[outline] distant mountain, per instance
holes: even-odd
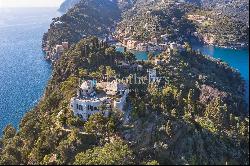
[[[192,3],[207,9],[210,9],[214,11],[215,12],[220,13],[227,16],[231,17],[236,20],[239,21],[246,22],[244,23],[249,24],[249,1],[247,0],[186,0],[186,2]]]
[[[117,4],[110,0],[82,0],[77,4],[73,7],[69,9],[66,13],[60,17],[54,19],[52,23],[48,32],[44,36],[45,41],[49,40],[51,46],[61,43],[63,41],[67,41],[71,43],[78,42],[83,36],[94,35],[98,36],[107,33],[109,28],[113,26],[115,21],[119,20],[121,12]],[[64,3],[69,2],[68,0]],[[60,23],[60,25],[57,24]]]
[[[131,37],[136,40],[143,41],[149,41],[153,38],[157,38],[160,39],[160,36],[164,34],[168,34],[168,40],[174,41],[187,39],[190,35],[191,32],[195,32],[195,28],[191,22],[185,18],[186,10],[191,10],[190,6],[186,5],[186,3],[176,3],[168,1],[157,0],[151,1],[153,0],[137,0],[134,4],[132,8],[123,13],[122,21],[118,25],[118,31],[123,32],[131,32]]]
[[[61,5],[59,9],[60,12],[65,13],[70,9],[74,7],[75,5],[81,1],[82,0],[65,0]],[[105,1],[109,1],[115,3],[117,3],[120,8],[122,9],[126,9],[130,7],[131,7],[131,5],[137,0],[103,0]]]
[[[59,11],[64,13],[68,11],[69,9],[73,7],[82,0],[65,0],[61,5],[59,9]]]
[[[19,125],[18,131],[10,125],[6,127],[0,140],[0,165],[128,165],[249,165],[249,117],[248,112],[244,113],[246,109],[244,98],[245,84],[239,73],[220,60],[201,55],[198,51],[193,51],[189,44],[185,43],[184,49],[179,49],[176,43],[187,38],[187,32],[192,32],[194,28],[200,30],[200,34],[206,34],[214,35],[225,43],[237,39],[245,29],[234,20],[216,12],[217,7],[201,7],[186,3],[182,0],[82,0],[72,7],[66,8],[67,12],[60,17],[54,18],[48,31],[44,36],[44,43],[50,47],[52,53],[61,47],[53,47],[65,40],[71,44],[70,48],[61,55],[53,65],[53,73],[43,96],[34,109],[26,114]],[[113,96],[107,95],[107,103],[100,101],[95,97],[82,98],[77,107],[81,113],[93,110],[93,105],[102,103],[97,109],[99,113],[89,117],[88,122],[83,122],[80,117],[74,116],[71,106],[70,101],[78,93],[80,80],[95,80],[105,84],[118,76],[117,83],[127,83],[130,90],[123,112],[115,109],[109,101],[118,100],[121,93],[117,93]],[[119,30],[124,37],[139,38],[135,40],[154,40],[148,44],[157,43],[157,37],[161,40],[163,34],[169,40],[174,40],[171,46],[175,48],[160,54],[156,59],[163,62],[159,64],[152,60],[138,62],[130,51],[119,52],[112,46],[96,38],[110,32],[110,28],[114,26],[120,19]],[[96,88],[96,92],[101,95],[106,93],[104,89]],[[106,112],[110,113],[108,118],[101,115]],[[148,79],[147,72],[154,75]],[[201,22],[196,27],[193,22]],[[112,77],[104,80],[105,75]],[[191,14],[192,22],[188,19]],[[135,69],[140,66],[141,70]],[[83,99],[87,104],[83,104]]]
[[[220,12],[225,15],[229,16],[236,20],[244,22],[247,24],[249,24],[249,1],[247,0],[216,0],[210,1],[212,0],[206,0],[206,4],[204,1],[204,5],[205,5],[214,9],[214,11],[219,12]]]

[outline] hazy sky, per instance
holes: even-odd
[[[65,0],[0,0],[0,8],[3,7],[57,7]]]

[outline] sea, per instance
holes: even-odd
[[[0,135],[7,124],[11,124],[18,129],[18,125],[25,113],[33,108],[41,98],[44,92],[47,83],[51,76],[52,69],[50,64],[44,60],[44,56],[41,47],[43,33],[46,32],[53,18],[61,15],[56,8],[10,8],[6,9],[0,8]],[[196,44],[193,48],[200,51],[205,54],[217,58],[219,58],[227,63],[231,66],[239,71],[247,84],[247,100],[249,97],[249,50],[237,50],[221,48]],[[147,52],[135,52],[135,54],[139,60],[147,60]],[[117,47],[117,50],[122,51],[122,48]]]
[[[245,88],[246,91],[245,96],[246,103],[249,105],[249,50],[247,49],[238,49],[224,48],[213,46],[205,45],[200,43],[196,41],[192,41],[191,46],[192,44],[192,49],[196,50],[200,52],[204,55],[211,56],[214,58],[219,59],[226,63],[230,66],[235,69],[240,73],[242,78],[245,82],[246,87]],[[130,51],[135,54],[137,59],[140,60],[147,60],[148,58],[148,52],[140,51]],[[117,51],[124,52],[124,47],[120,46],[117,46],[116,49]],[[161,53],[159,52],[155,52],[154,55],[156,56]]]
[[[43,94],[47,83],[51,76],[51,65],[44,60],[44,56],[41,47],[43,33],[45,33],[49,27],[53,17],[61,16],[60,15],[56,8],[0,8],[0,135],[7,124],[11,124],[17,128],[24,114],[35,106]]]
[[[202,54],[206,55],[211,56],[214,58],[222,60],[222,61],[227,63],[230,66],[238,71],[241,75],[245,82],[246,88],[245,86],[246,91],[245,95],[245,99],[249,106],[249,49],[239,49],[223,48],[214,46],[199,44],[200,43],[196,43],[192,45],[192,49],[200,51]]]

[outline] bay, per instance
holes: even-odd
[[[246,101],[249,105],[249,50],[247,49],[238,49],[224,48],[213,46],[208,45],[204,45],[196,43],[192,45],[193,49],[201,52],[202,54],[214,57],[214,58],[219,59],[225,62],[230,66],[235,69],[240,73],[242,77],[245,81],[246,87]]]
[[[192,49],[199,51],[203,54],[209,56],[211,56],[217,59],[219,59],[225,62],[230,66],[235,69],[240,73],[246,84],[246,88],[245,99],[248,104],[249,104],[249,50],[247,49],[238,49],[224,48],[206,45],[201,44],[197,42],[192,42]],[[136,55],[137,60],[147,60],[148,58],[148,52],[138,51],[130,51]],[[125,50],[122,46],[116,46],[116,50],[122,52]],[[156,52],[153,54],[158,55],[159,53],[160,52]]]

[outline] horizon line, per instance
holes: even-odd
[[[1,9],[8,8],[58,8],[61,6],[57,7],[59,6],[14,6],[2,7],[0,6]]]

